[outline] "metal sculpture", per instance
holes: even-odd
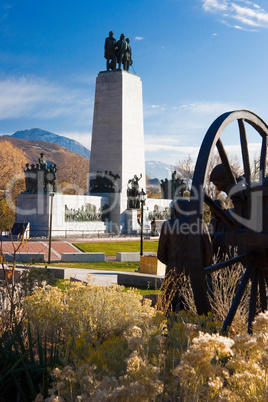
[[[116,70],[116,65],[118,62],[118,69],[121,70],[122,64],[125,71],[129,71],[129,67],[133,64],[132,57],[132,50],[130,44],[130,39],[128,38],[125,39],[125,35],[123,32],[120,36],[120,38],[117,42],[113,35],[113,31],[109,31],[109,36],[105,39],[104,52],[104,56],[106,59],[106,65],[107,71],[112,70],[112,71]]]
[[[140,193],[139,181],[140,181],[142,177],[142,172],[139,177],[136,175],[131,179],[128,180],[127,191],[127,209],[138,209],[140,208],[139,191]]]
[[[163,179],[160,181],[161,193],[163,199],[175,199],[179,197],[183,197],[183,194],[186,189],[186,184],[183,179],[177,176],[177,172],[173,171],[171,180],[165,179],[164,181]]]
[[[222,114],[212,123],[205,136],[198,155],[192,185],[190,204],[190,209],[193,213],[190,217],[190,223],[195,226],[195,232],[201,233],[203,202],[209,205],[212,210],[220,214],[221,218],[229,227],[229,231],[220,235],[226,245],[237,245],[238,256],[208,267],[202,265],[202,249],[199,235],[193,234],[189,243],[189,263],[191,268],[190,277],[198,314],[206,314],[211,310],[208,297],[206,275],[241,261],[245,269],[231,307],[223,325],[222,331],[225,332],[231,324],[248,283],[252,284],[249,305],[248,328],[249,334],[252,330],[252,324],[256,311],[256,303],[259,296],[262,311],[267,310],[268,258],[268,181],[266,175],[266,164],[268,127],[266,123],[252,112],[245,110],[239,110]],[[221,210],[215,202],[205,194],[204,187],[207,178],[209,162],[216,146],[229,181],[228,195],[233,200],[234,209],[228,214]],[[237,181],[232,171],[230,163],[221,138],[225,129],[237,120],[241,148],[244,174],[241,181]],[[259,176],[257,182],[252,182],[246,128],[255,129],[261,140],[261,146],[259,166]]]
[[[41,193],[46,192],[44,193],[56,192],[56,180],[57,164],[52,164],[48,165],[44,157],[44,153],[42,152],[39,159],[37,164],[31,164],[33,165],[26,164],[26,169],[24,170],[25,176],[26,192],[33,193]]]

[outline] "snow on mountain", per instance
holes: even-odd
[[[171,179],[171,175],[174,170],[177,168],[173,165],[171,165],[157,161],[146,161],[145,163],[145,167],[146,175],[152,179],[156,178],[160,180],[163,179]]]

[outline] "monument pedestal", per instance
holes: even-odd
[[[140,232],[140,225],[138,224],[137,215],[137,210],[133,209],[131,211],[131,209],[125,211],[126,232],[128,234],[136,234]]]
[[[66,195],[59,193],[37,193],[35,194],[23,193],[18,195],[17,204],[17,214],[16,221],[21,223],[26,222],[30,222],[30,237],[48,237],[50,229],[50,221],[52,225],[51,230],[52,236],[59,236],[64,237],[68,235],[81,235],[95,233],[103,233],[108,231],[108,224],[102,221],[102,215],[109,207],[110,199],[106,196],[101,197],[85,195]]]
[[[127,208],[127,195],[128,181],[136,175],[142,177],[139,182],[140,189],[143,188],[146,192],[146,184],[144,150],[143,106],[142,97],[142,83],[138,76],[123,70],[110,71],[100,72],[96,81],[96,86],[91,148],[90,169],[90,187],[95,177],[101,172],[113,182],[119,195],[110,194],[110,197],[118,201],[113,205],[114,211],[110,211],[111,223],[113,231],[121,233],[125,226],[125,212]],[[117,179],[112,178],[115,175],[119,175]],[[91,190],[88,191],[92,194]]]

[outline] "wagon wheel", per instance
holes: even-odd
[[[258,183],[252,183],[246,129],[246,123],[253,127],[260,136],[261,142],[260,162],[259,169],[259,189],[262,189],[262,182],[265,177],[267,147],[268,125],[256,115],[249,111],[242,110],[224,113],[220,116],[212,123],[205,136],[198,155],[192,185],[190,204],[194,214],[190,216],[190,227],[196,227],[194,233],[201,233],[202,221],[203,202],[206,202],[213,210],[218,210],[218,206],[207,196],[204,193],[204,186],[207,178],[209,162],[216,146],[223,165],[225,169],[230,185],[236,185],[236,180],[232,172],[229,160],[222,142],[220,138],[225,128],[231,123],[237,120],[242,154],[244,177],[245,182],[244,187],[248,193],[252,198],[252,192],[258,185]],[[259,263],[260,259],[256,258],[256,254],[260,252],[258,241],[252,241],[252,232],[254,237],[258,238],[262,248],[261,253],[265,252],[268,244],[267,239],[264,240],[256,231],[256,237],[253,229],[249,231],[251,232],[250,240],[247,239],[245,252],[241,253],[236,257],[210,267],[203,267],[203,254],[200,235],[191,234],[189,245],[190,277],[196,305],[197,311],[199,315],[208,313],[210,310],[209,300],[207,294],[207,288],[206,275],[217,270],[235,263],[241,261],[246,268],[231,307],[223,325],[223,332],[231,324],[247,285],[251,279],[251,290],[249,306],[248,329],[250,333],[256,310],[256,302],[258,292],[260,296],[261,306],[263,312],[267,307],[266,290],[268,276],[264,268],[260,269]],[[222,217],[231,228],[230,230],[236,229],[240,222],[234,217],[228,221],[223,215]],[[244,235],[238,233],[234,238],[242,240]]]

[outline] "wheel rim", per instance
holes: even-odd
[[[213,154],[215,147],[217,147],[221,160],[225,168],[230,184],[236,184],[236,180],[232,172],[227,154],[220,138],[223,132],[232,122],[237,121],[240,139],[243,167],[246,186],[250,187],[252,184],[248,146],[245,124],[245,122],[254,128],[261,137],[261,144],[259,178],[260,183],[266,176],[266,168],[268,125],[254,113],[246,110],[239,110],[225,113],[218,117],[209,128],[202,143],[197,160],[193,178],[190,203],[191,203],[191,210],[196,212],[190,216],[190,227],[195,227],[201,234],[202,224],[202,218],[203,202],[211,203],[204,194],[203,188],[207,177],[210,158]],[[204,266],[202,261],[203,257],[201,238],[197,235],[191,235],[189,244],[190,276],[192,286],[197,310],[198,314],[205,314],[210,311],[210,307],[207,295],[207,289]],[[248,283],[250,277],[252,277],[252,283],[248,323],[250,333],[256,309],[256,305],[257,291],[260,295],[262,309],[267,308],[265,289],[266,283],[268,283],[268,274],[264,273],[253,263],[249,262],[247,269],[240,283]],[[239,297],[238,297],[231,308],[223,326],[224,331],[231,323],[239,303]],[[240,292],[244,292],[245,288],[241,287]]]

